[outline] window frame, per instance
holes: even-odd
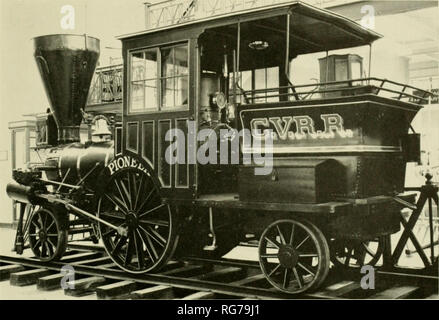
[[[191,48],[189,39],[177,42],[161,44],[128,50],[128,61],[127,68],[128,66],[127,85],[127,115],[146,114],[155,114],[181,112],[189,110],[191,101],[190,85],[191,79]],[[182,47],[186,45],[187,51],[187,58],[188,70],[187,75],[182,76],[162,77],[162,50],[179,47]],[[164,108],[162,104],[163,103],[162,94],[162,81],[165,79],[175,79],[182,78],[187,76],[187,89],[188,95],[187,100],[187,104],[173,107],[174,108]],[[135,53],[142,53],[154,50],[154,48],[157,54],[157,78],[146,78],[142,80],[132,80],[132,58]],[[155,80],[157,87],[157,108],[145,108],[145,89],[143,96],[143,108],[140,110],[132,110],[132,94],[131,92],[133,83],[138,83],[142,82],[143,84],[147,81],[151,81]]]

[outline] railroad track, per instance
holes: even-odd
[[[373,290],[363,290],[360,285],[360,275],[355,272],[338,272],[335,268],[331,270],[328,280],[318,292],[296,296],[279,292],[272,288],[261,273],[257,263],[234,260],[213,260],[197,258],[187,258],[180,261],[172,261],[159,273],[153,274],[133,275],[120,270],[105,253],[102,247],[72,245],[60,262],[45,263],[35,259],[12,256],[0,256],[0,281],[10,281],[10,286],[34,286],[41,291],[62,290],[61,281],[67,273],[61,273],[62,267],[69,265],[75,269],[75,287],[64,289],[64,294],[71,296],[95,296],[99,299],[181,299],[185,300],[208,299],[413,299],[439,299],[437,278],[397,273],[382,272],[377,274],[377,287]]]

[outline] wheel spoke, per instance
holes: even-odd
[[[51,228],[55,223],[54,219],[46,229],[48,232]]]
[[[107,194],[105,194],[105,197],[117,207],[119,208],[127,215],[129,210],[128,209],[119,198],[115,195],[114,194],[112,195],[113,197],[111,197]],[[114,197],[114,199],[112,198]]]
[[[310,238],[310,235],[307,235],[303,241],[296,247],[296,251],[297,250]]]
[[[299,254],[299,257],[302,258],[317,257],[318,257],[318,254],[316,253],[312,253],[308,254]]]
[[[261,254],[260,256],[263,258],[278,258],[278,254]]]
[[[302,277],[298,272],[296,268],[293,268],[293,272],[296,279],[298,283],[300,288],[302,288],[304,284],[303,278]]]
[[[153,195],[156,190],[154,189],[152,189],[141,205],[138,209],[138,211],[141,211],[144,207],[147,203],[148,204]]]
[[[162,220],[139,220],[139,223],[144,224],[156,226],[169,227],[169,222]]]
[[[315,273],[310,270],[312,268],[309,268],[302,263],[298,262],[298,266],[313,276],[315,276]]]
[[[269,239],[266,235],[265,240],[267,241],[273,245],[278,249],[280,248],[280,244],[275,240],[273,240]]]
[[[46,243],[44,242],[42,242],[41,253],[41,257],[45,257],[47,253]]]
[[[289,241],[289,245],[293,245],[294,235],[295,228],[295,224],[292,224],[291,231],[291,233]]]
[[[148,240],[147,235],[143,234],[138,230],[136,230],[140,237],[141,237],[142,241],[145,245],[146,250],[148,254],[148,255],[153,263],[155,262],[155,260],[153,256],[150,251],[148,246],[149,244]]]
[[[134,210],[136,211],[138,210],[137,206],[140,194],[141,194],[141,192],[143,185],[144,180],[144,176],[142,175],[140,180],[139,187],[137,191],[136,197],[134,205]]]
[[[35,243],[33,247],[32,246],[32,250],[36,250],[37,247],[41,244],[41,240],[39,238]]]
[[[132,197],[130,185],[130,181],[128,181],[128,189],[126,186],[123,180],[122,179],[119,181],[125,196],[126,201],[129,205],[130,210],[133,210],[132,201]],[[116,179],[115,181],[117,181]]]
[[[148,225],[148,230],[140,226],[141,229],[152,239],[162,247],[164,247],[166,243],[166,239],[165,239],[157,232],[150,227]]]
[[[120,237],[117,243],[114,247],[112,251],[112,255],[117,254],[126,243],[127,241],[127,237],[123,236],[121,237]]]
[[[141,228],[145,233],[146,238],[148,243],[149,247],[156,261],[158,259],[158,255],[155,247],[148,232],[145,229]]]
[[[139,215],[139,219],[146,215],[147,215],[160,209],[164,207],[165,206],[167,205],[164,204],[162,204],[146,212]]]
[[[121,188],[117,179],[113,180],[116,187],[118,191],[121,198],[120,200],[121,200],[124,205],[124,208],[126,208],[128,212],[129,210],[128,201],[127,201],[123,192]],[[116,197],[116,195],[112,195],[115,197]]]
[[[348,249],[349,251],[347,253],[345,262],[345,266],[349,266],[350,260],[352,255],[353,249],[354,248]]]
[[[281,264],[279,264],[274,268],[273,269],[269,274],[268,277],[270,277],[276,273],[279,269],[281,266]]]
[[[290,282],[291,276],[291,269],[287,268],[286,268],[284,272],[283,283],[283,288],[288,288]]]
[[[136,231],[133,238],[134,238],[136,252],[138,263],[139,269],[142,269],[144,265],[144,256],[143,245],[142,241],[139,236],[136,229]]]
[[[48,242],[52,247],[54,249],[53,252],[56,250],[56,247],[54,243],[48,238],[47,240]]]
[[[124,263],[126,267],[127,266],[131,263],[133,257],[134,243],[134,235],[132,231],[129,235],[128,244],[126,250],[126,254]]]
[[[280,229],[279,223],[278,225],[276,225],[277,230],[281,241],[282,242],[280,243],[285,245],[286,243],[285,237],[284,236]]]

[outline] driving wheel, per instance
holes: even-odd
[[[131,273],[142,273],[157,270],[165,264],[171,257],[177,243],[176,230],[173,214],[169,205],[163,204],[159,189],[153,178],[144,171],[133,168],[128,168],[119,171],[110,178],[98,201],[97,215],[101,219],[118,228],[116,229],[100,222],[98,226],[100,235],[109,256],[122,269]]]

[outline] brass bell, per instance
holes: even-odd
[[[106,120],[104,119],[100,119],[96,121],[94,126],[94,130],[92,134],[94,136],[102,136],[111,135],[111,133],[108,127],[108,124]]]

